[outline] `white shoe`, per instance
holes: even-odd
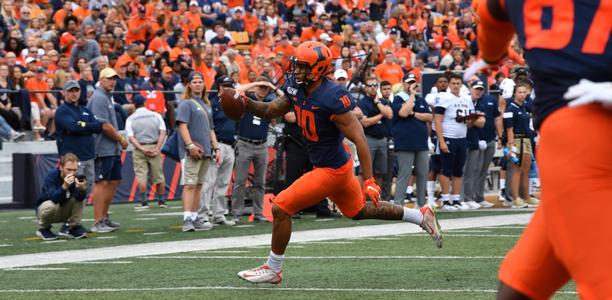
[[[17,141],[25,136],[25,133],[21,132],[18,132],[14,131],[11,135],[9,140],[12,142],[13,142]]]
[[[481,208],[490,208],[494,207],[494,204],[489,202],[485,200],[482,200],[484,201],[477,203],[479,204]]]
[[[504,201],[505,199],[505,188],[503,188],[499,190],[499,199],[500,201]]]
[[[454,205],[458,210],[463,211],[472,210],[472,208],[464,202],[462,201],[455,201],[456,203]]]
[[[263,265],[252,269],[241,271],[237,275],[241,278],[252,283],[265,283],[278,284],[282,282],[282,271],[278,273],[275,272],[271,269],[265,264]]]
[[[513,204],[511,201],[509,201],[503,200],[502,203],[503,207],[508,208],[512,208]]]
[[[443,211],[458,211],[458,208],[451,204],[446,202],[445,201],[441,209]]]
[[[475,209],[473,210],[481,208],[481,205],[478,203],[472,200],[472,201],[465,202],[464,204],[470,207],[470,209]]]
[[[438,221],[435,212],[435,208],[428,204],[423,207],[419,209],[423,215],[423,222],[420,226],[429,233],[438,248],[442,248],[442,233],[441,228]]]

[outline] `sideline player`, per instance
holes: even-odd
[[[612,186],[612,140],[609,135],[612,130],[612,83],[608,82],[612,77],[612,44],[611,39],[612,23],[609,17],[612,11],[612,1],[569,0],[557,1],[540,0],[520,1],[481,0],[477,11],[481,20],[478,38],[482,58],[466,71],[466,77],[480,69],[500,62],[516,30],[520,43],[525,48],[527,61],[531,69],[537,95],[535,102],[535,126],[540,132],[538,159],[542,189],[542,201],[522,236],[501,265],[499,275],[501,282],[497,299],[548,298],[571,278],[576,282],[578,292],[583,299],[612,299],[612,234],[610,217]]]
[[[315,169],[306,173],[276,197],[272,208],[273,216],[272,248],[267,262],[259,267],[239,272],[238,276],[253,283],[270,283],[279,284],[282,280],[282,266],[285,251],[291,235],[292,220],[291,215],[303,209],[314,205],[327,196],[335,203],[344,215],[355,220],[370,219],[400,220],[419,225],[431,235],[438,247],[442,246],[441,230],[436,218],[435,211],[431,206],[427,205],[420,209],[411,209],[385,202],[378,203],[380,195],[380,189],[373,178],[370,154],[362,126],[351,111],[355,105],[348,91],[325,76],[331,71],[332,54],[328,47],[319,42],[308,41],[298,46],[292,63],[293,73],[283,88],[284,95],[268,103],[247,100],[246,108],[254,114],[264,118],[273,118],[281,116],[293,109],[306,140],[310,159]],[[344,136],[355,143],[363,170],[363,186],[361,190],[357,179],[353,173],[352,160],[346,146],[342,143]],[[371,203],[366,203],[366,196],[370,198]]]

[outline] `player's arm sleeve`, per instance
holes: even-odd
[[[504,8],[501,0],[480,0],[477,13],[481,22],[478,28],[478,43],[483,60],[489,63],[495,63],[500,61],[506,54],[512,38],[515,31]]]
[[[334,120],[335,116],[352,110],[355,106],[355,102],[353,98],[348,92],[345,88],[339,87],[333,93],[334,97],[329,100],[330,101],[325,101],[324,109],[330,113],[330,120]]]

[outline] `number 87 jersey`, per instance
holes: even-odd
[[[483,21],[479,27],[478,40],[483,60],[492,63],[501,59],[515,31],[518,36],[518,40],[525,50],[525,58],[530,68],[537,96],[534,102],[536,119],[536,128],[551,113],[567,104],[563,99],[563,95],[569,87],[577,83],[581,79],[588,79],[595,82],[609,81],[612,76],[612,0],[480,0],[477,4],[478,15]]]
[[[316,167],[338,168],[347,163],[350,157],[343,144],[344,136],[337,127],[334,122],[334,116],[351,111],[355,105],[354,101],[345,88],[338,85],[324,77],[320,86],[314,90],[312,94],[307,97],[304,92],[304,89],[295,82],[294,78],[290,77],[285,84],[282,89],[289,100],[296,115],[296,121],[298,126],[302,129],[302,133],[306,141],[309,157],[312,164]]]

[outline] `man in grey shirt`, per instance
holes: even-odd
[[[91,40],[87,39],[83,33],[79,32],[76,37],[77,38],[76,43],[73,47],[71,52],[70,59],[70,66],[74,66],[78,59],[83,58],[86,60],[88,65],[94,67],[96,63],[96,59],[101,55],[100,48],[98,44],[95,40]]]
[[[95,147],[96,151],[95,168],[95,174],[96,176],[92,196],[94,207],[94,223],[91,229],[94,232],[104,233],[116,230],[120,225],[111,221],[108,216],[108,210],[121,179],[121,149],[125,150],[128,145],[126,139],[118,133],[117,126],[117,119],[110,93],[115,87],[117,76],[116,72],[110,68],[105,68],[100,73],[99,86],[94,92],[88,103],[87,108],[93,112],[98,120],[103,123],[102,128],[102,134],[95,134]]]

